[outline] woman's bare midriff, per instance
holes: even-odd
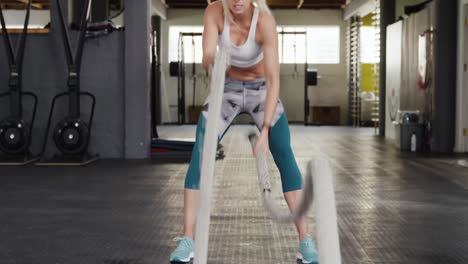
[[[231,78],[238,80],[245,81],[254,80],[256,79],[265,77],[264,67],[263,63],[263,59],[262,61],[255,65],[247,68],[242,68],[231,66],[228,72],[228,76]]]

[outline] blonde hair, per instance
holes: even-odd
[[[271,12],[266,1],[267,0],[252,0],[253,4],[259,8],[260,12],[264,12],[268,14],[271,14]],[[235,24],[233,16],[230,10],[227,1],[229,0],[219,0],[221,1],[223,6],[224,14],[228,19],[231,23]],[[207,0],[209,5],[210,4],[212,3],[212,0]]]

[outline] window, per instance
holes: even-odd
[[[324,26],[294,27],[286,26],[284,27],[278,27],[278,32],[306,32],[306,35],[292,34],[279,34],[279,51],[280,63],[305,63],[306,58],[305,54],[307,49],[307,62],[313,64],[340,64],[340,30],[339,26]]]
[[[169,57],[168,55],[169,62],[178,61],[178,57],[179,39],[180,33],[203,33],[203,26],[170,26],[169,29]],[[183,40],[184,54],[184,61],[187,63],[193,63],[195,58],[195,63],[202,63],[202,37],[200,36],[185,36],[181,39]]]
[[[360,46],[361,54],[361,63],[366,64],[372,64],[379,63],[379,57],[377,52],[378,50],[376,46],[376,28],[371,26],[362,26],[360,32],[360,38],[361,38],[360,42],[361,48]]]
[[[306,28],[294,27],[279,27],[277,30],[279,33],[278,39],[279,43],[278,47],[279,53],[279,57],[280,63],[305,63],[305,58],[306,36],[305,34],[301,34],[301,32],[306,32]],[[282,34],[283,31],[286,34]],[[297,33],[295,34],[289,34],[291,33]]]
[[[279,57],[280,63],[288,64],[301,63],[306,63],[306,58],[305,54],[307,49],[307,62],[313,64],[340,64],[340,26],[321,26],[299,27],[283,26],[285,27],[278,27],[278,32],[306,32],[306,35],[300,34],[279,34]],[[181,32],[190,33],[199,33],[203,32],[203,26],[171,26],[169,29],[169,62],[178,60],[178,47],[179,35]],[[190,36],[183,36],[185,61],[187,63],[191,63],[195,60],[196,63],[201,63],[202,57],[202,52],[193,52],[202,50],[202,39],[200,35],[193,38]]]
[[[26,10],[20,10],[4,9],[3,12],[7,28],[12,29],[23,29],[25,20]],[[28,27],[30,29],[41,29],[47,26],[50,21],[50,10],[31,10],[29,22]]]

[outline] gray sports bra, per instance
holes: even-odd
[[[225,15],[224,22],[224,29],[219,38],[218,45],[220,47],[226,48],[230,50],[231,58],[231,65],[236,67],[243,68],[247,68],[255,65],[260,62],[264,58],[263,47],[256,42],[255,40],[257,25],[259,14],[259,9],[255,7],[253,16],[249,32],[249,34],[245,43],[239,46],[234,45],[230,38],[230,23]]]

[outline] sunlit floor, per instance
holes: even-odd
[[[183,183],[188,164],[184,162],[165,163],[161,160],[147,161],[101,161],[84,168],[0,168],[0,263],[60,263],[151,264],[168,263],[168,256],[175,246],[173,238],[182,234],[183,212]],[[361,129],[291,126],[293,147],[299,167],[304,171],[308,161],[317,157],[328,158],[333,166],[343,263],[412,263],[468,263],[468,168],[457,165],[454,158],[433,158],[401,153],[388,142],[373,136],[373,129]],[[295,257],[298,243],[294,226],[276,223],[270,220],[261,203],[256,176],[255,164],[246,135],[253,128],[249,126],[233,126],[223,140],[226,158],[217,161],[214,186],[213,209],[210,234],[209,263],[296,263]],[[161,136],[188,138],[194,135],[194,126],[160,127]],[[272,167],[275,186],[279,187],[279,173]],[[309,215],[311,230],[315,233],[313,215]],[[279,189],[276,189],[281,205],[286,208]]]

